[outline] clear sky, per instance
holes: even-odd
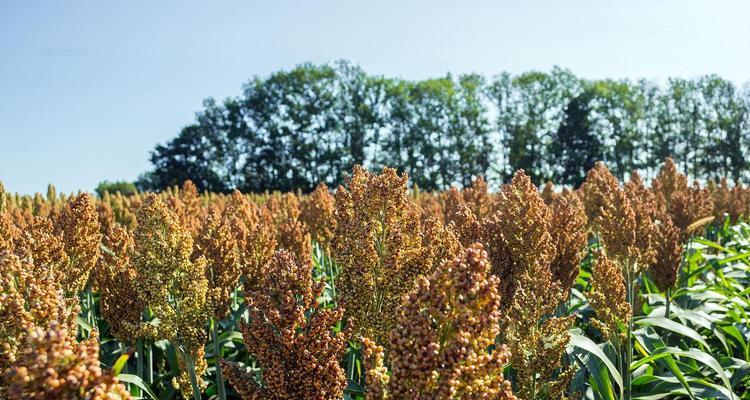
[[[587,78],[647,78],[663,81],[670,76],[692,77],[714,72],[739,84],[750,81],[750,1],[631,0],[625,1],[344,1],[82,1],[0,0],[0,179],[8,190],[29,193],[44,190],[50,181],[63,191],[92,190],[100,180],[133,179],[149,168],[148,154],[154,145],[174,137],[182,126],[190,124],[204,97],[222,98],[239,94],[244,81],[306,61],[319,63],[348,58],[371,73],[417,79],[452,73],[477,72],[492,75],[502,71],[548,70],[557,64]]]

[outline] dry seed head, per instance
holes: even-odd
[[[246,279],[245,283],[248,287],[253,288],[259,285],[265,273],[265,269],[271,258],[276,247],[276,233],[274,227],[273,217],[267,207],[262,207],[249,201],[246,196],[235,190],[230,197],[225,212],[228,219],[238,247],[241,270]]]
[[[49,399],[72,400],[82,399],[103,400],[130,399],[129,393],[113,374],[101,369],[99,358],[99,343],[95,330],[90,338],[80,343],[75,343],[75,331],[70,331],[53,323],[49,328],[36,327],[28,332],[27,346],[17,362],[8,372],[8,387],[6,393],[8,399],[29,399],[38,400]]]
[[[622,341],[626,339],[623,333],[623,329],[628,323],[632,314],[632,307],[627,301],[625,283],[620,268],[611,261],[604,253],[599,253],[592,267],[591,290],[589,297],[589,301],[596,314],[596,320],[591,321],[593,325],[602,332],[603,336],[610,340]]]
[[[441,265],[428,277],[418,278],[416,287],[405,297],[390,338],[390,358],[392,365],[392,374],[388,388],[389,396],[396,399],[408,398],[469,399],[488,396],[492,398],[515,399],[510,390],[510,383],[503,376],[502,372],[510,357],[506,346],[500,346],[490,353],[486,350],[495,344],[495,338],[499,335],[500,309],[500,295],[498,291],[498,278],[491,275],[488,256],[480,244],[469,247],[461,256]],[[367,377],[376,383],[382,380],[382,371],[378,366],[376,357],[374,369]],[[371,343],[366,343],[366,356],[370,356]]]
[[[672,221],[670,215],[665,215],[658,219],[656,226],[656,234],[654,240],[655,257],[654,262],[650,267],[650,275],[661,292],[673,287],[676,281],[678,270],[682,261],[682,254],[683,248],[682,243],[681,230]]]
[[[671,201],[673,193],[685,191],[688,185],[686,176],[678,171],[673,159],[667,157],[664,164],[655,178],[652,183],[652,191],[654,192],[657,205],[660,212],[665,212],[669,210],[671,206]]]
[[[346,383],[344,372],[339,363],[346,350],[348,332],[334,333],[332,328],[341,318],[342,310],[323,309],[316,299],[322,294],[323,284],[319,282],[314,284],[312,280],[312,266],[310,262],[298,263],[292,253],[283,250],[275,253],[268,270],[268,275],[264,285],[253,291],[246,291],[246,297],[252,326],[240,325],[248,352],[254,356],[263,370],[262,384],[257,381],[255,372],[245,372],[236,364],[222,361],[222,369],[227,379],[243,399],[341,399]]]
[[[638,262],[644,265],[651,265],[654,261],[655,253],[652,242],[656,233],[656,226],[654,222],[657,216],[657,203],[652,191],[645,187],[639,174],[635,171],[632,171],[630,180],[625,185],[625,193],[635,214],[636,228],[636,238],[635,247],[638,252],[637,256]]]
[[[671,197],[671,202],[668,210],[676,226],[679,227],[682,233],[683,239],[687,239],[692,232],[688,232],[688,227],[697,221],[713,215],[713,202],[710,193],[707,189],[701,188],[699,183],[695,181],[692,186],[682,191],[673,193]]]
[[[555,246],[549,232],[551,217],[550,211],[528,175],[521,170],[515,173],[511,183],[503,186],[496,202],[496,211],[484,221],[483,231],[484,241],[491,260],[493,274],[500,278],[500,288],[502,296],[502,308],[507,309],[512,302],[521,275],[526,271],[535,270],[542,267],[549,269],[550,261],[555,257]]]
[[[567,295],[574,283],[578,275],[580,262],[583,258],[588,241],[587,220],[582,200],[574,193],[566,189],[561,193],[554,197],[550,206],[552,211],[552,222],[550,226],[550,233],[556,248],[555,256],[550,265],[554,281],[559,283],[560,289]]]
[[[68,255],[69,263],[65,265],[61,275],[63,287],[67,293],[76,294],[86,286],[89,276],[99,257],[101,237],[98,215],[95,209],[92,198],[87,194],[83,193],[71,198],[59,218],[56,229],[63,239],[65,251]]]
[[[231,229],[231,221],[226,214],[223,214],[213,205],[202,225],[202,229],[196,240],[193,258],[197,259],[202,256],[206,259],[207,265],[206,272],[209,288],[209,300],[212,310],[212,314],[217,320],[221,320],[227,315],[231,301],[231,295],[237,284],[240,276],[239,251],[236,238]]]
[[[346,317],[354,322],[356,336],[368,336],[383,347],[387,347],[387,337],[394,320],[402,296],[410,290],[418,276],[431,272],[441,260],[432,258],[444,253],[430,247],[439,241],[425,237],[419,210],[408,198],[406,174],[399,176],[394,169],[386,168],[378,176],[356,165],[347,189],[342,187],[336,191],[337,222],[333,253],[338,264],[342,269],[337,282],[341,303],[346,310]]]
[[[306,225],[300,218],[301,213],[299,199],[294,193],[286,193],[285,194],[271,196],[266,205],[274,219],[274,223],[276,230],[276,240],[277,248],[287,250],[295,254],[297,261],[303,263],[311,259],[311,239]]]
[[[312,193],[303,200],[301,206],[301,219],[309,229],[312,239],[316,241],[324,250],[329,251],[334,234],[336,221],[335,216],[335,199],[325,184],[321,182]]]
[[[112,335],[122,342],[133,344],[139,336],[153,336],[154,332],[143,332],[149,328],[141,323],[141,315],[146,306],[136,289],[138,278],[136,270],[132,266],[130,258],[134,248],[134,242],[132,237],[125,228],[115,225],[109,228],[102,241],[108,251],[103,251],[96,268],[96,278],[100,293],[99,303],[101,315],[110,325]]]

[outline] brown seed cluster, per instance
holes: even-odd
[[[659,290],[664,291],[671,288],[675,285],[679,268],[682,261],[683,248],[681,234],[681,230],[676,227],[669,216],[664,216],[656,226],[656,233],[654,240],[655,259],[649,270],[651,277]]]
[[[250,325],[240,325],[247,351],[254,355],[263,370],[261,381],[256,380],[255,372],[245,372],[236,364],[222,361],[222,369],[227,379],[243,399],[341,399],[346,383],[344,372],[338,363],[345,351],[348,332],[334,333],[331,328],[341,319],[342,310],[322,309],[317,300],[323,289],[323,283],[312,283],[312,266],[310,262],[298,263],[292,253],[283,250],[275,253],[268,269],[269,273],[263,286],[246,294],[250,316]]]
[[[630,320],[632,313],[631,305],[627,301],[625,283],[620,268],[603,253],[599,253],[592,267],[592,278],[591,282],[592,288],[589,294],[589,301],[596,314],[597,318],[591,323],[602,332],[603,336],[610,340],[616,340],[620,343],[625,340],[625,328]]]
[[[695,223],[705,218],[713,216],[714,205],[712,197],[708,189],[702,188],[698,182],[694,182],[693,185],[681,191],[673,193],[671,197],[671,202],[668,211],[672,218],[675,225],[681,230],[683,239],[687,239],[689,236],[702,230],[702,226],[698,229],[688,229]]]
[[[62,238],[65,251],[68,257],[68,265],[63,266],[60,276],[64,290],[68,293],[74,295],[83,290],[88,282],[90,274],[97,262],[100,252],[101,235],[98,215],[92,200],[88,194],[82,193],[70,199],[69,203],[62,211],[56,227],[57,234]]]
[[[510,359],[510,354],[504,345],[489,351],[499,333],[500,311],[500,297],[497,277],[490,275],[490,266],[487,254],[479,244],[469,247],[460,257],[443,264],[428,277],[419,277],[416,286],[405,299],[390,337],[390,356],[392,371],[387,390],[388,397],[396,399],[469,399],[482,398],[515,399],[511,391],[511,384],[503,377],[503,369]],[[376,376],[369,377],[375,382],[368,383],[368,389],[378,393],[384,391],[376,388],[378,380]],[[374,374],[383,374],[376,365]]]
[[[433,258],[438,252],[429,247],[437,242],[425,237],[419,210],[408,198],[406,174],[399,176],[394,169],[386,168],[378,176],[356,166],[347,188],[340,187],[336,193],[336,211],[337,223],[334,244],[334,258],[342,270],[337,280],[341,303],[346,310],[346,317],[354,323],[355,336],[368,336],[382,346],[387,347],[387,339],[403,295],[410,291],[417,277],[431,272],[442,260]]]
[[[99,306],[102,317],[109,322],[112,335],[124,343],[133,344],[139,336],[155,336],[152,327],[142,324],[142,314],[146,307],[144,300],[137,291],[136,287],[138,279],[137,271],[131,263],[131,257],[134,250],[134,242],[131,234],[124,228],[114,224],[104,236],[102,243],[105,249],[102,253],[96,268],[96,279],[100,294]]]
[[[301,202],[301,219],[308,228],[313,240],[317,242],[325,251],[329,252],[335,231],[336,226],[335,211],[335,199],[325,184],[321,182],[312,193]]]
[[[306,225],[300,218],[301,212],[299,199],[294,193],[286,193],[282,195],[274,195],[269,198],[267,205],[269,211],[274,218],[274,225],[276,229],[276,240],[277,248],[287,250],[294,254],[298,262],[305,262],[311,258],[311,239]]]
[[[236,238],[232,231],[231,220],[230,216],[220,211],[217,206],[212,206],[203,222],[201,231],[196,239],[192,258],[196,261],[203,257],[206,261],[206,276],[208,283],[208,300],[211,310],[211,314],[217,321],[222,319],[228,314],[231,303],[231,295],[238,283],[240,275],[240,268],[239,261],[240,255]]]
[[[27,345],[17,361],[7,374],[8,384],[5,398],[12,400],[43,400],[47,399],[76,400],[81,399],[102,400],[131,399],[130,395],[123,385],[110,373],[101,369],[99,365],[99,343],[95,330],[89,339],[80,343],[75,343],[74,333],[53,323],[49,328],[36,327],[28,332]]]
[[[556,249],[555,255],[550,264],[554,281],[558,282],[566,297],[573,286],[578,275],[580,262],[582,261],[588,241],[587,219],[583,203],[574,192],[565,189],[562,193],[557,194],[553,197],[550,205],[551,213],[550,233]]]
[[[276,233],[274,227],[274,219],[267,207],[260,206],[249,201],[247,197],[238,191],[234,191],[228,201],[225,211],[227,217],[239,251],[239,259],[241,272],[245,279],[245,285],[251,288],[258,286],[265,274],[264,270],[271,258],[276,247]]]

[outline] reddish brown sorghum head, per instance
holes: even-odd
[[[110,227],[102,242],[107,250],[103,251],[96,268],[96,278],[100,293],[99,303],[101,315],[110,325],[110,330],[113,336],[126,343],[134,343],[137,338],[141,336],[154,337],[154,332],[143,332],[150,326],[142,324],[141,317],[146,305],[136,289],[137,273],[130,262],[134,246],[134,241],[126,229],[120,226],[115,225]]]
[[[298,197],[292,193],[286,193],[282,195],[274,195],[267,201],[267,206],[274,219],[274,224],[276,228],[276,238],[277,248],[287,250],[295,254],[297,261],[303,263],[311,259],[311,239],[306,225],[300,218],[301,213],[299,201]]]
[[[528,270],[535,270],[542,265],[549,270],[549,264],[555,255],[555,245],[549,232],[551,217],[550,211],[528,176],[521,169],[515,173],[511,183],[502,187],[496,202],[496,211],[484,221],[483,232],[485,246],[490,256],[493,274],[500,278],[500,289],[502,297],[502,309],[507,309],[512,302],[521,275]]]
[[[366,400],[383,400],[388,399],[388,384],[390,379],[387,368],[384,365],[384,352],[383,347],[378,345],[371,339],[365,337],[361,339],[362,347],[362,359],[365,370]]]
[[[245,285],[251,288],[257,287],[265,274],[264,270],[271,258],[276,247],[276,235],[273,218],[268,208],[259,206],[249,201],[245,195],[235,190],[228,201],[225,213],[228,219],[238,247],[242,275],[245,277]]]
[[[625,193],[635,214],[636,230],[636,238],[635,247],[638,252],[637,256],[638,262],[645,265],[649,265],[653,263],[655,254],[653,247],[653,243],[656,227],[654,223],[657,213],[657,209],[656,200],[653,192],[646,188],[639,174],[633,170],[629,181],[625,185]]]
[[[190,180],[186,180],[179,191],[175,186],[175,193],[169,196],[167,200],[170,207],[175,213],[181,225],[190,232],[193,237],[198,234],[204,214],[204,209],[202,200],[194,183]]]
[[[36,276],[42,276],[60,281],[66,278],[63,275],[69,263],[68,256],[65,250],[63,241],[54,233],[54,228],[51,221],[47,218],[41,217],[34,217],[30,225],[25,228],[18,237],[15,243],[15,253],[23,260],[33,265]]]
[[[686,176],[678,171],[673,159],[667,157],[664,164],[653,181],[651,189],[654,193],[657,206],[660,212],[665,212],[669,210],[673,193],[680,192],[686,189],[688,185]]]
[[[587,220],[582,201],[575,193],[566,189],[562,193],[555,196],[550,206],[552,211],[551,216],[550,233],[556,248],[555,256],[552,260],[550,267],[554,280],[559,283],[560,289],[564,292],[566,298],[570,289],[573,285],[578,275],[580,262],[583,258],[588,241]]]
[[[691,186],[682,191],[673,193],[671,197],[671,202],[668,210],[676,226],[680,228],[684,240],[687,239],[690,235],[700,231],[689,231],[689,227],[698,221],[713,215],[713,201],[708,190],[700,187],[700,185],[697,181]]]
[[[302,200],[301,207],[301,219],[309,229],[312,239],[316,241],[325,251],[329,251],[334,236],[336,223],[335,214],[335,199],[325,184],[321,182],[311,194]]]
[[[664,291],[673,287],[676,281],[678,270],[682,261],[682,254],[683,248],[682,243],[681,230],[675,226],[669,215],[663,215],[658,221],[654,238],[655,259],[649,270],[652,278],[659,290]]]
[[[53,323],[49,328],[36,327],[28,332],[27,344],[17,363],[8,371],[7,378],[9,384],[6,393],[8,399],[31,399],[38,400],[49,399],[72,400],[84,399],[101,400],[130,399],[129,393],[114,375],[101,369],[99,358],[99,343],[95,330],[89,339],[80,343],[75,343],[74,333]]]
[[[248,352],[254,356],[263,370],[261,381],[256,380],[255,372],[246,372],[237,364],[222,361],[222,369],[227,379],[243,399],[341,399],[346,383],[346,378],[339,362],[345,351],[348,332],[334,333],[333,328],[341,318],[342,310],[323,309],[316,299],[322,294],[323,286],[321,282],[313,284],[311,262],[297,263],[292,253],[283,250],[275,253],[268,270],[265,284],[256,290],[246,292],[251,325],[240,326]]]
[[[99,257],[100,251],[101,236],[98,216],[92,198],[87,194],[83,193],[71,198],[63,210],[57,223],[56,230],[63,240],[65,252],[68,256],[69,263],[65,266],[61,276],[63,288],[67,293],[75,295],[85,287],[89,280],[89,276]]]
[[[222,215],[218,208],[212,206],[203,224],[194,246],[193,259],[196,260],[202,256],[207,261],[206,276],[208,283],[208,298],[211,309],[211,313],[217,320],[221,320],[227,315],[231,301],[231,295],[237,284],[240,276],[239,253],[236,238],[231,229],[231,221],[226,214]]]
[[[428,277],[419,277],[415,288],[405,297],[390,338],[390,355],[392,374],[388,388],[388,395],[395,399],[420,398],[449,399],[471,399],[483,397],[503,399],[515,399],[510,389],[511,384],[503,377],[503,369],[511,357],[505,346],[500,346],[489,353],[487,349],[494,345],[499,332],[500,312],[500,295],[498,291],[498,278],[490,274],[490,266],[487,254],[479,244],[469,247],[460,257],[443,264]]]
[[[547,181],[542,190],[541,195],[546,205],[551,206],[554,201],[560,194],[555,192],[555,185],[551,181]]]
[[[608,255],[623,263],[635,264],[638,254],[636,243],[637,222],[635,213],[625,192],[616,179],[602,162],[597,162],[593,168],[589,170],[583,187],[584,195],[584,203],[590,227],[599,235],[600,242],[606,250]]]
[[[482,228],[480,220],[470,206],[465,200],[462,195],[457,189],[452,187],[444,195],[444,202],[445,222],[456,235],[462,246],[466,247],[482,240]]]
[[[596,319],[592,320],[592,324],[601,331],[604,337],[610,340],[622,341],[627,339],[623,336],[623,330],[631,318],[632,312],[631,305],[627,302],[625,282],[620,268],[611,261],[604,253],[599,253],[592,267],[591,290],[589,294],[589,301],[596,314]]]
[[[406,186],[408,177],[404,175],[399,176],[394,169],[385,168],[380,175],[373,174],[356,165],[347,189],[342,187],[336,191],[337,222],[333,253],[336,261],[342,269],[337,282],[337,288],[348,319],[353,320],[355,335],[368,337],[387,348],[387,338],[402,296],[410,290],[418,276],[431,272],[441,260],[431,258],[440,253],[430,248],[431,240],[426,240],[418,208],[409,200]]]

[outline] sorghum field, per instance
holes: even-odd
[[[563,190],[549,183],[540,191],[522,170],[493,194],[481,178],[465,189],[430,194],[409,186],[408,177],[388,168],[374,174],[356,166],[345,186],[332,190],[321,184],[309,196],[292,193],[244,194],[199,193],[191,183],[159,193],[62,196],[50,186],[47,195],[23,196],[0,192],[0,398],[11,399],[539,399],[576,399],[749,398],[750,360],[750,275],[750,226],[743,221],[750,212],[750,189],[725,181],[692,183],[668,160],[648,186],[637,174],[620,183],[601,162],[589,171],[580,190]]]

